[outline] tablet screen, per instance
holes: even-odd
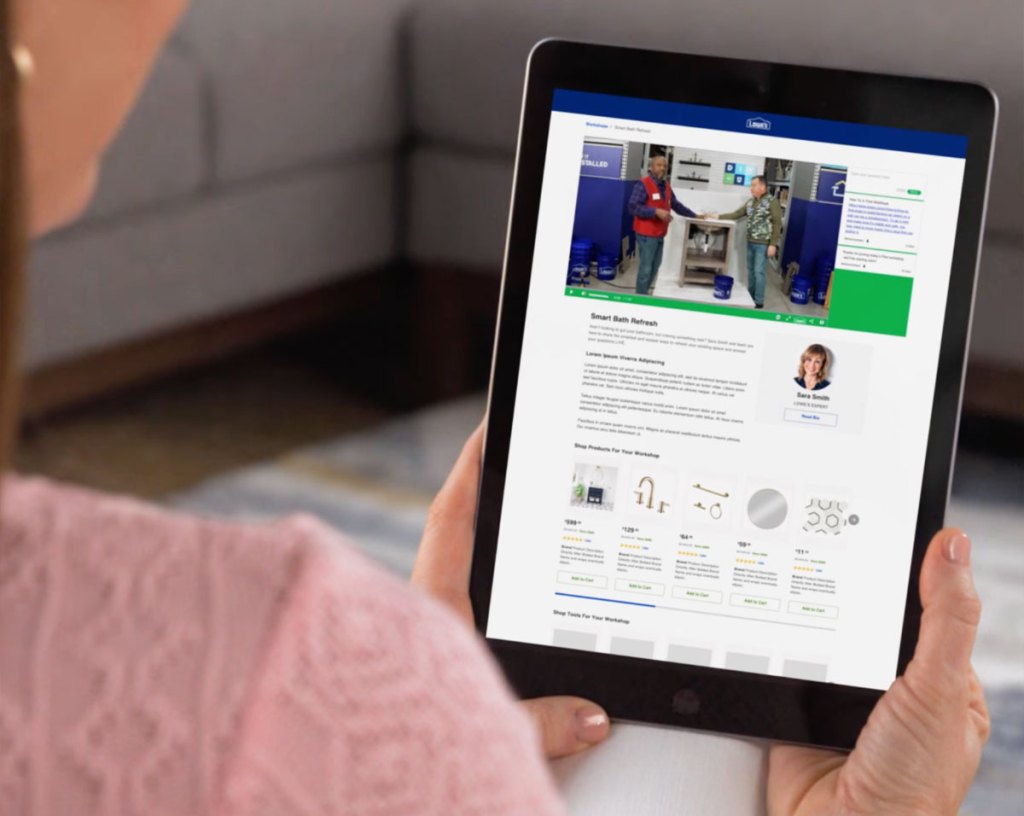
[[[896,671],[964,168],[966,139],[961,136],[561,90],[553,98],[486,636],[490,638],[880,689],[890,686]]]

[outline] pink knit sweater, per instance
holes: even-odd
[[[227,814],[306,815],[554,814],[562,811],[530,725],[521,714],[479,642],[445,610],[386,575],[314,519],[295,517],[277,523],[245,526],[192,518],[43,481],[9,477],[3,482],[0,536],[0,812],[5,816]]]

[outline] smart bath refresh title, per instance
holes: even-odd
[[[641,325],[651,327],[658,327],[658,321],[642,319],[634,317],[629,317],[614,315],[605,315],[597,313],[591,313],[591,320],[609,321],[619,323],[628,323],[636,325]]]

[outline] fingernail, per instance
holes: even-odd
[[[591,744],[601,741],[607,734],[609,723],[608,716],[601,708],[595,705],[587,705],[575,711],[575,737],[581,742]]]
[[[970,562],[971,541],[963,532],[957,532],[949,537],[945,545],[945,553],[947,560],[953,563],[961,565],[968,565]]]

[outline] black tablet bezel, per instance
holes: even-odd
[[[652,99],[650,76],[687,76],[692,82],[666,84],[656,99],[738,109],[965,135],[967,156],[916,531],[898,666],[902,674],[916,644],[921,612],[918,583],[921,562],[930,536],[942,526],[950,482],[997,101],[988,89],[971,84],[632,49],[549,39],[535,46],[528,64],[492,376],[470,591],[477,626],[483,634],[486,630],[520,358],[553,93],[556,88]],[[617,718],[675,725],[845,749],[851,748],[881,692],[862,688],[490,639],[487,640],[514,687],[524,697],[571,693],[593,699]]]

